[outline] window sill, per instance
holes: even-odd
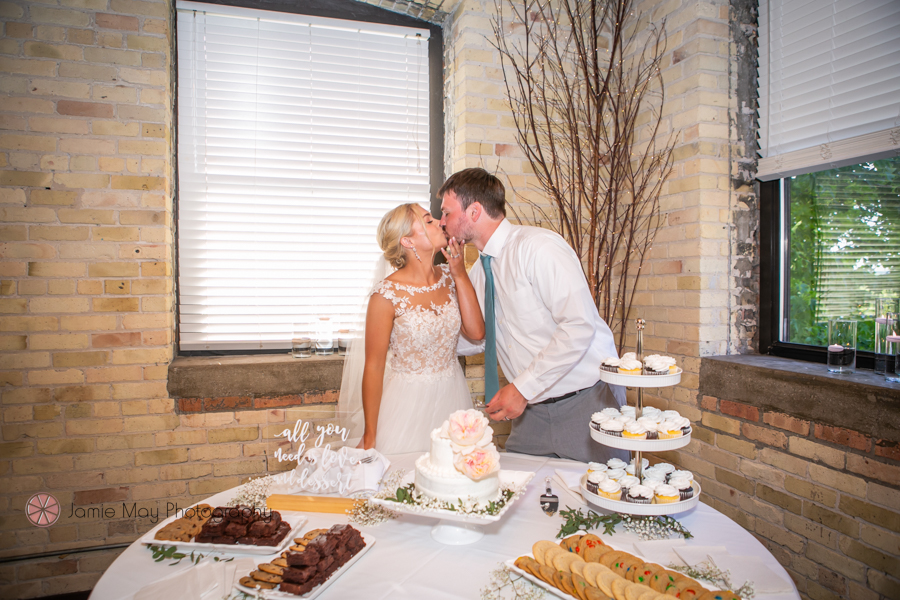
[[[176,411],[180,413],[198,413],[243,410],[255,410],[337,402],[344,359],[340,356],[315,356],[304,359],[295,359],[287,353],[275,355],[271,354],[250,355],[177,357],[168,367],[168,393],[176,402]]]
[[[797,418],[854,430],[882,439],[900,441],[900,384],[889,383],[870,371],[858,371],[852,375],[837,375],[828,373],[824,365],[772,356],[753,355],[705,357],[701,361],[699,390],[701,395],[741,402],[761,408],[781,412]]]

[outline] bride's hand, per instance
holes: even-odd
[[[441,249],[441,251],[448,262],[451,274],[454,278],[458,275],[466,272],[462,246],[461,247],[454,237],[449,239],[448,247]]]

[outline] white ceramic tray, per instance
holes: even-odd
[[[298,536],[300,531],[308,519],[301,513],[285,511],[278,511],[281,515],[283,520],[291,524],[291,530],[277,546],[260,546],[236,544],[222,544],[187,542],[154,539],[155,533],[166,524],[175,520],[175,516],[168,518],[139,539],[142,544],[167,547],[176,545],[180,552],[220,553],[232,555],[255,555],[266,556],[280,553],[293,543],[293,539]]]
[[[571,600],[571,596],[563,591],[555,587],[536,577],[530,573],[515,566],[515,559],[509,559],[504,563],[509,569],[525,578],[532,583],[556,597],[562,598],[566,600]],[[531,553],[528,553],[527,556],[533,557]]]
[[[302,598],[307,600],[311,600],[317,597],[332,584],[348,569],[352,566],[365,554],[369,551],[376,541],[373,536],[362,533],[362,537],[366,544],[362,549],[337,570],[323,583],[305,595],[297,595],[272,589],[265,590],[246,587],[236,583],[234,588],[244,593],[249,594],[255,597],[266,599],[293,599]],[[247,575],[246,573],[237,573],[235,579],[239,579]]]
[[[450,521],[476,525],[485,525],[499,521],[505,513],[518,498],[514,496],[501,510],[498,514],[490,516],[461,514],[454,511],[439,509],[432,509],[426,510],[412,505],[381,499],[371,498],[370,502],[384,507],[394,512],[439,519],[446,521]],[[534,472],[500,470],[499,477],[501,486],[513,486],[519,490],[524,489],[534,476]],[[401,482],[401,487],[414,482],[414,470],[410,470]]]
[[[692,482],[695,491],[693,497],[682,501],[664,504],[637,504],[620,500],[609,500],[589,491],[585,484],[587,475],[583,475],[580,482],[582,495],[586,501],[606,510],[619,513],[647,516],[659,516],[677,514],[691,509],[697,506],[701,492],[700,483]]]
[[[595,441],[605,446],[626,450],[647,452],[664,451],[677,449],[690,444],[692,434],[688,433],[678,438],[647,440],[631,439],[609,435],[595,429],[589,425],[591,437]]]
[[[677,368],[675,373],[671,373],[667,375],[627,375],[600,370],[600,379],[609,384],[619,385],[629,387],[654,388],[667,387],[679,384],[681,380],[682,368]]]

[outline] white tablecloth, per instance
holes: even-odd
[[[570,461],[506,453],[501,455],[501,467],[508,470],[534,471],[536,475],[525,492],[498,522],[484,527],[485,535],[479,542],[463,546],[447,546],[433,540],[429,531],[438,522],[431,518],[406,515],[379,525],[360,529],[377,540],[372,549],[322,593],[323,599],[423,599],[437,600],[476,599],[490,580],[490,573],[506,560],[530,552],[534,542],[540,539],[553,539],[563,522],[558,514],[550,518],[541,511],[539,501],[545,478],[553,475],[555,469],[585,469],[583,464]],[[791,581],[785,570],[759,541],[732,520],[701,502],[695,510],[675,516],[695,536],[685,544],[708,547],[725,546],[731,555],[756,556],[787,581]],[[94,588],[90,600],[129,600],[145,586],[193,566],[187,560],[173,567],[170,560],[154,564],[147,546],[134,543],[112,564]],[[637,536],[618,532],[611,537],[595,532],[612,546],[633,553]],[[345,515],[310,513],[306,529],[347,522]],[[391,456],[391,469],[412,469],[416,455]],[[554,491],[560,498],[560,507],[582,508],[555,483]],[[758,595],[757,600],[799,600],[795,587],[791,593]],[[215,495],[206,501],[214,506],[223,504],[234,494],[231,490]],[[256,562],[266,562],[270,559],[261,558]],[[182,595],[178,600],[191,600]]]

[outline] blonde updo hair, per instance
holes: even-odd
[[[411,234],[414,221],[421,218],[414,209],[418,204],[408,203],[394,208],[384,215],[378,226],[376,235],[377,241],[384,254],[385,259],[396,269],[402,268],[407,263],[408,252],[400,243],[401,239]]]

